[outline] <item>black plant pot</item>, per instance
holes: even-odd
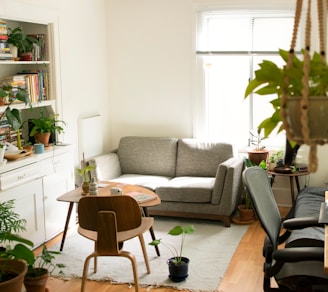
[[[286,139],[285,152],[284,163],[286,166],[290,166],[294,165],[297,153],[300,147],[300,145],[296,144],[293,148],[291,145],[288,139]]]
[[[188,276],[188,269],[189,259],[185,257],[182,257],[180,263],[176,263],[176,262],[175,258],[171,258],[167,260],[167,262],[169,269],[169,277],[172,281],[176,282],[180,282],[185,280]]]

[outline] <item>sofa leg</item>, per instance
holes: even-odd
[[[226,227],[230,227],[230,223],[231,221],[229,216],[225,216],[223,219],[224,225]]]

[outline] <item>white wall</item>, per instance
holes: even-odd
[[[113,145],[117,145],[120,137],[127,135],[141,135],[187,137],[192,137],[192,58],[193,54],[192,47],[192,17],[190,0],[168,1],[157,1],[145,0],[139,1],[123,0],[117,1],[111,0],[107,2],[108,8],[107,18],[108,22],[109,83],[111,134]]]

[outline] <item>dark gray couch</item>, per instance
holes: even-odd
[[[172,216],[220,220],[224,222],[225,226],[230,226],[230,217],[239,201],[242,190],[241,176],[243,168],[243,159],[233,157],[233,148],[231,144],[209,142],[193,139],[164,138],[150,137],[123,137],[120,141],[118,149],[114,152],[102,155],[89,159],[88,163],[97,167],[91,175],[98,180],[109,180],[138,185],[151,189],[156,192],[161,199],[161,204],[155,207],[148,208],[149,215],[155,215]]]

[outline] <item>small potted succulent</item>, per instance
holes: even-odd
[[[176,248],[176,247],[170,244],[162,242],[162,239],[156,239],[149,243],[149,245],[156,246],[161,243],[170,250],[173,256],[167,260],[167,262],[169,269],[169,277],[172,281],[176,282],[180,282],[184,280],[188,277],[188,272],[189,258],[182,256],[185,237],[188,234],[194,233],[195,229],[193,225],[183,226],[178,225],[171,229],[167,234],[174,236],[181,236],[180,246]]]

